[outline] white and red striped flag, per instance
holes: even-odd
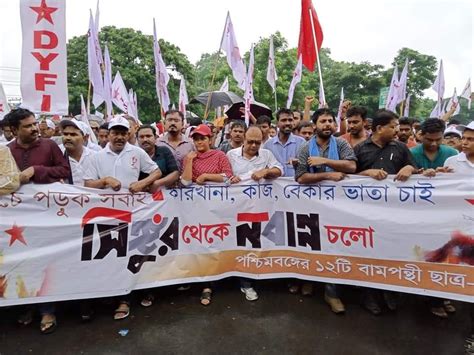
[[[293,73],[293,77],[289,87],[288,98],[286,107],[289,109],[291,105],[293,98],[295,88],[297,84],[301,81],[302,75],[302,55],[300,55],[295,69]]]

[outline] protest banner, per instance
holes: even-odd
[[[313,185],[300,185],[286,178],[260,183],[245,181],[236,185],[197,185],[160,191],[152,195],[147,193],[130,194],[126,191],[98,190],[58,183],[46,185],[25,185],[18,192],[0,197],[0,306],[127,294],[133,290],[174,284],[206,281],[238,276],[260,279],[293,277],[324,282],[356,285],[474,302],[474,256],[472,252],[474,228],[474,197],[472,181],[465,176],[450,174],[431,179],[414,176],[407,182],[394,182],[392,176],[382,182],[354,175],[340,182],[327,181]]]

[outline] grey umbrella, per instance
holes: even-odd
[[[200,103],[204,105],[207,105],[209,100],[209,102],[208,108],[215,108],[223,106],[230,106],[236,103],[243,102],[244,100],[233,92],[225,91],[214,91],[210,92],[205,92],[200,94],[192,99],[189,103]],[[210,96],[210,102],[209,98]]]

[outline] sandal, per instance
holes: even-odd
[[[148,307],[152,306],[155,299],[153,295],[151,294],[147,294],[142,300],[140,304],[144,307]]]
[[[446,319],[447,317],[448,319],[448,315],[446,311],[443,307],[432,307],[430,310],[432,314],[440,318]]]
[[[40,332],[43,334],[50,334],[54,332],[57,326],[57,324],[56,317],[53,315],[45,315],[42,320],[40,324]],[[51,319],[45,321],[44,319],[45,317],[49,317]]]
[[[455,307],[451,302],[450,300],[444,300],[443,304],[444,308],[447,313],[454,313],[456,312],[456,308]]]
[[[122,302],[118,305],[120,306],[115,310],[114,315],[114,320],[120,320],[124,319],[128,317],[130,313],[130,307],[128,303]]]
[[[32,323],[33,321],[33,311],[32,309],[28,309],[25,313],[21,314],[17,320],[18,323],[24,326],[26,326]]]
[[[207,306],[211,303],[211,299],[212,291],[210,288],[204,288],[201,294],[200,301],[202,305]]]

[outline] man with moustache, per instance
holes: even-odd
[[[238,148],[242,146],[244,139],[245,131],[246,129],[244,121],[240,120],[236,120],[230,123],[230,139],[225,141],[220,145],[218,149],[226,153],[232,149]]]
[[[356,158],[354,153],[348,142],[343,139],[332,136],[336,131],[336,122],[334,113],[330,110],[326,108],[322,108],[315,111],[312,118],[315,129],[315,135],[306,143],[301,148],[298,158],[298,165],[296,169],[295,178],[298,183],[303,184],[313,184],[325,180],[339,181],[345,178],[347,173],[354,173],[356,170]],[[340,293],[337,286],[333,284],[326,284],[324,299],[334,313],[339,314],[345,312],[345,308],[340,298]]]
[[[263,148],[270,150],[278,161],[284,168],[284,172],[283,176],[288,177],[295,177],[295,169],[293,164],[297,164],[298,160],[298,152],[300,148],[305,142],[304,138],[298,136],[293,134],[294,124],[293,113],[290,109],[282,108],[276,113],[277,123],[279,130],[277,135],[266,142]]]
[[[31,111],[21,108],[13,110],[5,116],[14,134],[17,138],[10,142],[8,146],[13,156],[20,171],[20,183],[25,184],[31,182],[39,184],[45,184],[67,180],[70,175],[70,168],[68,162],[63,155],[57,144],[50,139],[40,138],[38,132],[38,128],[35,116]],[[52,333],[56,328],[55,306],[51,303],[39,304],[39,309],[41,316],[40,330],[43,334]],[[19,323],[26,325],[33,321],[33,317],[32,308],[20,317]]]
[[[178,164],[180,171],[183,169],[183,160],[190,152],[195,150],[194,145],[190,140],[186,139],[182,133],[182,130],[184,121],[184,117],[183,113],[177,110],[170,110],[165,113],[165,130],[166,132],[163,137],[159,138],[157,142],[157,146],[164,146],[169,148],[173,154]]]
[[[364,128],[366,123],[367,115],[367,111],[364,107],[358,106],[352,106],[347,110],[346,119],[346,124],[348,132],[341,136],[341,138],[347,141],[353,149],[357,144],[362,142],[368,138],[369,134]]]
[[[397,133],[398,139],[401,142],[407,145],[408,148],[412,148],[416,146],[417,144],[414,138],[413,137],[413,133],[412,122],[409,118],[405,117],[403,117],[399,119],[399,128]]]

